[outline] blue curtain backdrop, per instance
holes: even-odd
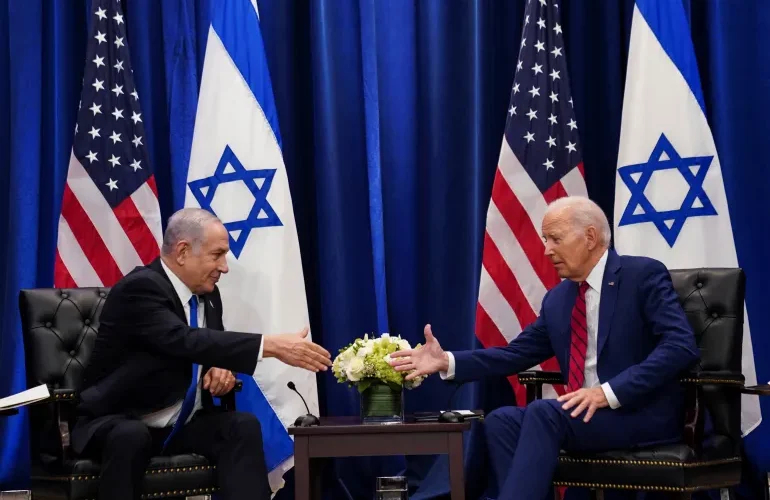
[[[295,208],[314,335],[332,351],[368,331],[390,331],[418,343],[428,322],[446,349],[477,348],[473,329],[484,220],[501,141],[521,29],[524,0],[312,0],[259,0],[262,28],[283,137],[283,149]],[[3,294],[0,345],[0,397],[25,388],[23,348],[17,306],[19,288],[51,286],[58,214],[79,98],[90,9],[87,1],[0,0],[0,234],[7,236],[0,250],[0,282]],[[770,199],[770,171],[763,157],[770,131],[770,66],[765,48],[770,45],[770,4],[757,2],[686,1],[709,118],[720,154],[739,257],[748,277],[748,301],[759,381],[770,381],[770,321],[761,313],[770,271],[762,259],[769,242],[770,217],[762,200]],[[164,217],[181,205],[209,20],[209,0],[124,0],[129,45]],[[566,52],[583,148],[589,194],[612,216],[614,185],[632,1],[562,0]],[[330,498],[371,498],[374,477],[406,470],[414,484],[426,476],[415,498],[444,493],[442,460],[427,458],[340,460],[327,478]],[[26,414],[0,420],[0,488],[25,486],[29,465]],[[452,406],[492,408],[513,402],[505,381],[493,380],[462,387]],[[323,415],[356,414],[358,397],[327,374],[318,378]],[[434,378],[406,398],[409,411],[445,408],[453,388]],[[770,424],[765,423],[745,440],[752,472],[770,470]],[[483,490],[484,469],[480,460],[471,470],[472,494]],[[469,436],[469,461],[483,445],[476,431]],[[770,419],[770,402],[764,401],[763,412]],[[287,489],[278,498],[292,498]]]

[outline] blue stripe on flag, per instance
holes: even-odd
[[[221,40],[225,48],[254,95],[272,129],[279,147],[282,148],[277,111],[275,104],[258,17],[253,5],[249,0],[219,0],[212,8],[212,27]]]
[[[704,99],[688,21],[681,1],[637,0],[636,4],[648,24],[664,50],[683,76],[704,113],[706,112]]]
[[[273,470],[293,455],[293,441],[273,409],[252,377],[244,377],[242,391],[236,394],[236,409],[240,412],[248,412],[254,414],[260,421],[266,464],[268,471]]]

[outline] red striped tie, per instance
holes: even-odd
[[[582,388],[585,376],[585,361],[587,345],[587,321],[585,295],[589,286],[587,282],[582,282],[579,286],[579,291],[572,311],[571,322],[571,338],[570,361],[569,379],[567,388],[568,392],[572,392]]]

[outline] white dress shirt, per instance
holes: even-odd
[[[583,388],[601,387],[609,404],[610,408],[615,409],[621,406],[608,382],[600,383],[597,371],[597,353],[599,310],[602,284],[608,255],[607,249],[602,256],[590,273],[586,281],[589,287],[586,293],[586,314],[588,333],[588,339],[584,371],[585,378]],[[451,352],[447,352],[449,365],[447,372],[440,372],[441,379],[453,379],[455,374],[455,361],[454,356]]]
[[[171,406],[143,416],[142,421],[149,427],[160,428],[172,426],[176,421],[181,411],[183,399],[181,399]],[[194,295],[192,291],[173,273],[161,258],[161,264],[182,304],[188,324],[190,324],[190,300]],[[201,397],[201,386],[200,382],[202,367],[198,371],[198,384],[195,402],[192,412],[185,423],[189,423],[196,412],[202,408]],[[197,312],[197,323],[200,328],[206,327],[205,314],[205,304],[199,301]],[[263,343],[261,343],[258,358],[258,362],[262,360],[263,354]]]

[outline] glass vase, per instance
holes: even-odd
[[[403,388],[395,389],[385,383],[375,382],[360,394],[360,410],[362,423],[367,424],[390,424],[403,423],[404,419],[404,393]]]

